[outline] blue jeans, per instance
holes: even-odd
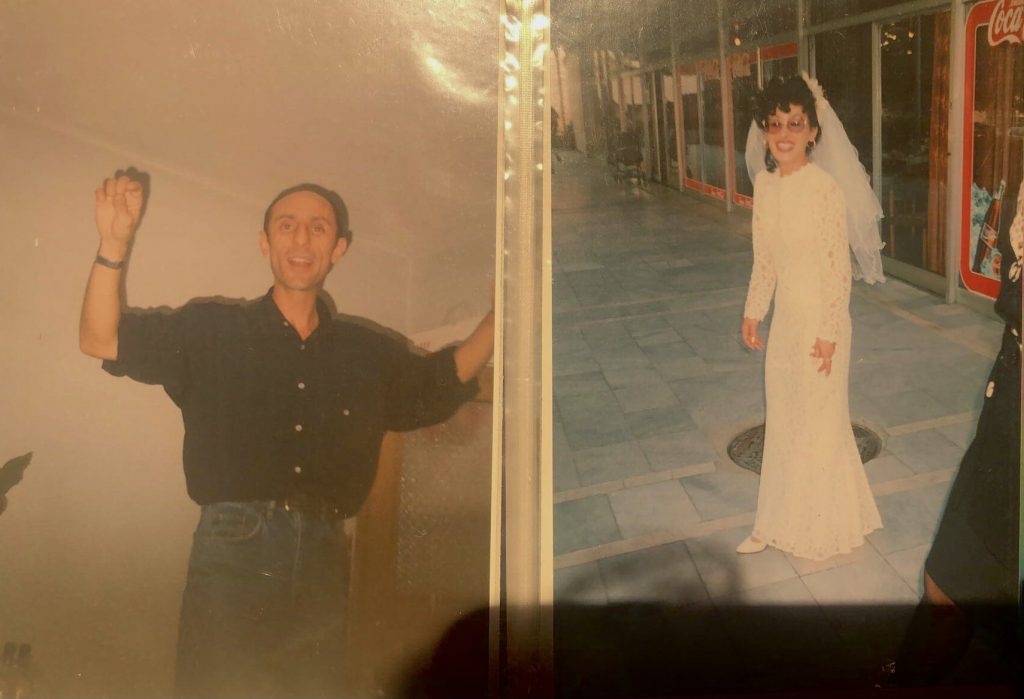
[[[348,565],[348,554],[341,522],[281,509],[270,502],[225,502],[204,506],[194,538],[180,620],[175,694],[179,697],[337,697],[341,691]]]

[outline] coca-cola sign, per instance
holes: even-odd
[[[998,0],[994,6],[988,26],[988,42],[992,47],[1004,42],[1020,44],[1024,42],[1024,0]]]

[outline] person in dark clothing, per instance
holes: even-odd
[[[889,668],[893,684],[921,684],[939,681],[953,671],[977,632],[988,638],[989,646],[1005,658],[1011,673],[1020,671],[1018,628],[1019,606],[1019,516],[1021,433],[1021,268],[1024,249],[1024,187],[1018,197],[1016,214],[1008,235],[1001,235],[998,242],[1002,257],[1001,286],[994,308],[1005,323],[1001,346],[985,389],[985,400],[974,437],[961,462],[924,568],[924,597],[916,612],[895,661]]]
[[[461,345],[423,357],[396,340],[356,323],[333,318],[319,295],[329,270],[345,253],[351,240],[346,206],[338,194],[319,185],[305,184],[283,190],[268,206],[258,244],[270,263],[274,286],[260,299],[244,304],[193,302],[169,312],[122,310],[121,276],[142,209],[142,185],[124,176],[107,180],[95,193],[99,249],[87,284],[80,323],[80,350],[101,360],[110,374],[162,386],[182,412],[185,429],[183,457],[188,493],[202,508],[191,554],[179,629],[176,694],[191,697],[335,696],[340,692],[349,555],[340,522],[358,511],[372,486],[384,431],[413,429],[442,421],[479,390],[475,378],[493,352],[493,309]]]

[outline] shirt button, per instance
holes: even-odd
[[[300,466],[295,466],[293,469],[293,470],[296,474],[300,474],[302,471],[302,467]]]
[[[300,390],[304,390],[306,386],[304,382],[299,382],[297,385],[297,386]]]
[[[283,325],[284,327],[288,327],[289,325],[288,321],[284,320],[286,321],[283,321]]]
[[[344,416],[348,416],[350,415],[350,411],[347,409],[343,409],[343,411],[342,411]]]
[[[296,424],[294,427],[294,428],[296,432],[300,432],[303,430],[303,426],[300,424]]]
[[[305,344],[301,344],[300,346],[300,350],[304,350],[306,349],[306,345]]]

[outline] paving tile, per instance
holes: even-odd
[[[965,450],[953,443],[934,428],[902,435],[890,436],[885,448],[916,473],[957,468]]]
[[[587,355],[579,354],[575,354],[561,357],[555,356],[553,360],[553,375],[557,378],[577,374],[598,371],[602,368],[588,353]]]
[[[624,413],[635,413],[654,409],[678,406],[678,402],[672,388],[664,383],[638,385],[615,389],[614,393]]]
[[[710,535],[686,540],[686,544],[710,595],[714,599],[732,600],[743,591],[794,578],[797,574],[782,552],[772,548],[756,554],[737,554],[734,548],[750,534],[749,528],[722,530]]]
[[[874,399],[879,416],[886,426],[895,426],[937,418],[952,413],[942,403],[925,391],[916,390],[894,394]]]
[[[600,560],[598,564],[610,603],[644,602],[675,606],[691,604],[708,600],[707,592],[685,545],[679,542],[628,553]]]
[[[556,396],[560,397],[607,391],[609,387],[602,372],[596,371],[564,376],[553,382],[553,391]]]
[[[629,413],[625,416],[634,439],[643,439],[661,436],[669,436],[692,430],[697,427],[687,411],[677,404],[669,406]]]
[[[668,363],[680,358],[688,358],[697,357],[696,353],[690,345],[680,339],[673,342],[644,347],[643,351],[654,366],[657,366]]]
[[[561,604],[606,605],[609,601],[603,580],[596,561],[582,564],[555,570],[554,575],[554,594],[555,604]]]
[[[885,558],[897,573],[918,596],[923,595],[923,579],[924,565],[931,548],[931,544],[924,544],[913,548],[888,554]]]
[[[1004,327],[992,320],[989,324],[973,324],[948,330],[949,334],[965,341],[986,345],[991,348],[991,355],[993,359],[997,355]]]
[[[553,423],[553,444],[552,448],[553,466],[553,488],[555,493],[580,487],[581,483],[574,463],[570,446],[560,419],[555,419]]]
[[[700,517],[680,483],[676,479],[624,489],[609,494],[608,498],[623,538],[630,538],[656,532],[679,531],[699,521]]]
[[[627,328],[639,347],[644,348],[676,343],[682,339],[663,317],[630,319],[625,321]]]
[[[937,433],[938,432],[965,451],[974,437],[977,429],[977,418],[972,420],[936,428]]]
[[[887,416],[883,411],[876,399],[867,397],[859,392],[855,385],[851,384],[849,395],[851,420],[869,425],[874,429],[881,429],[889,425],[886,421]]]
[[[755,474],[746,471],[721,469],[715,472],[683,478],[680,481],[703,520],[716,519],[745,512],[756,511],[759,479]]]
[[[721,607],[728,606],[776,606],[793,607],[816,606],[817,602],[799,577],[792,577],[781,581],[739,591],[732,596],[716,599],[716,603]]]
[[[867,462],[864,466],[869,483],[879,483],[907,477],[914,475],[914,471],[893,454],[883,454]]]
[[[592,485],[598,483],[620,480],[650,471],[645,455],[633,440],[620,443],[580,450],[573,454],[572,458],[579,481],[582,486]]]
[[[596,447],[619,443],[629,440],[631,436],[629,429],[621,414],[617,416],[606,416],[589,421],[583,421],[565,425],[565,432],[571,448],[576,451],[588,448]]]
[[[554,504],[554,554],[558,555],[619,540],[621,536],[607,496],[601,495]]]
[[[905,367],[899,365],[860,364],[853,362],[851,366],[850,378],[851,384],[855,384],[860,392],[868,396],[875,397],[884,396],[916,390],[919,386],[915,385],[906,374]]]
[[[745,358],[750,353],[740,344],[738,331],[736,337],[705,334],[686,337],[686,341],[698,355],[707,360],[720,360],[724,358]]]
[[[719,394],[704,400],[695,406],[686,406],[698,427],[709,429],[717,425],[728,424],[742,424],[764,422],[765,409],[763,393],[751,391],[749,392],[735,392]],[[679,396],[679,392],[673,384],[673,388]]]
[[[824,606],[833,605],[849,605],[916,604],[918,600],[916,593],[910,587],[882,557],[876,557],[835,568],[803,576],[803,581],[818,603]]]
[[[664,381],[673,381],[692,377],[708,375],[714,371],[712,364],[700,357],[680,355],[652,360],[653,367]]]
[[[937,527],[941,503],[936,503],[935,494],[925,487],[876,497],[876,501],[883,523],[883,528],[870,533],[867,537],[873,546],[883,555],[930,543]]]
[[[645,360],[632,366],[619,362],[610,362],[601,366],[607,383],[614,389],[641,386],[659,385],[665,383],[660,374]]]
[[[639,440],[640,447],[644,452],[653,470],[665,470],[714,461],[718,456],[713,444],[702,430],[691,430],[686,432],[657,436]]]

